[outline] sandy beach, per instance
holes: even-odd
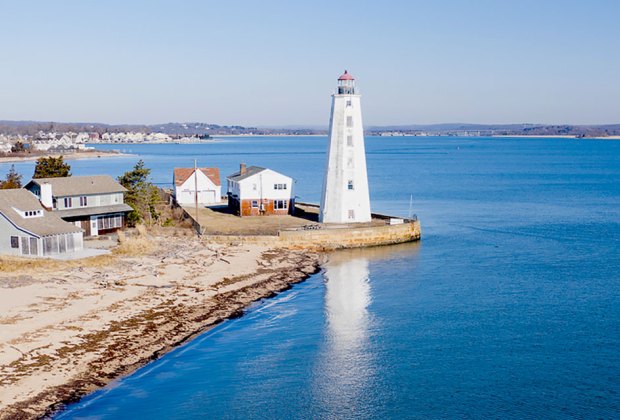
[[[122,157],[130,155],[117,152],[97,150],[91,150],[93,151],[88,151],[65,154],[47,154],[27,156],[0,156],[0,163],[10,163],[30,161],[35,161],[42,157],[56,157],[63,156],[64,160],[93,159],[99,158]]]
[[[207,244],[182,229],[143,238],[149,249],[137,253],[119,250],[111,254],[78,261],[49,261],[0,258],[0,419],[34,418],[57,411],[65,403],[73,401],[158,357],[167,351],[228,318],[238,316],[252,302],[286,289],[318,270],[320,257],[313,253],[276,250],[257,245],[238,245],[224,246]]]

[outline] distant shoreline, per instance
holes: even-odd
[[[15,163],[31,161],[37,161],[39,158],[56,157],[62,156],[64,160],[72,160],[89,159],[102,158],[121,157],[130,156],[132,155],[113,151],[93,150],[92,151],[76,152],[68,154],[58,153],[45,154],[29,156],[21,156],[17,157],[7,156],[0,157],[0,163]]]
[[[582,140],[620,140],[620,136],[595,137],[580,137],[572,135],[520,135],[517,134],[513,135],[493,135],[488,137],[508,138],[510,137],[535,138],[562,138]]]

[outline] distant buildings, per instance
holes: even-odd
[[[31,149],[37,151],[46,151],[71,150],[69,149],[78,150],[83,150],[94,149],[91,147],[87,147],[85,143],[88,141],[88,136],[72,136],[65,134],[58,136],[54,135],[47,135],[30,141]]]
[[[228,193],[228,205],[233,212],[239,216],[282,215],[292,213],[294,206],[293,179],[270,169],[254,166],[247,167],[241,163],[239,172],[233,174],[227,177]]]
[[[126,189],[110,176],[105,175],[97,176],[80,176],[33,179],[24,187],[41,200],[42,205],[64,220],[82,228],[86,236],[96,236],[118,230],[126,225],[126,215],[133,209],[128,205],[124,203],[124,193]]]
[[[178,204],[183,205],[195,204],[197,198],[199,204],[215,204],[221,202],[221,188],[220,173],[218,168],[175,168],[173,174],[174,197]],[[196,198],[196,191],[199,193]]]
[[[192,143],[204,140],[198,136],[191,135],[185,136],[173,136],[163,133],[153,132],[155,133],[127,132],[119,132],[117,133],[104,133],[98,138],[92,138],[88,141],[92,143]]]
[[[43,257],[70,253],[83,250],[83,232],[81,228],[63,220],[54,213],[46,211],[37,198],[26,189],[12,189],[10,190],[0,190],[0,254],[20,256],[28,256]]]
[[[11,153],[12,146],[18,141],[29,146],[30,150],[37,152],[62,153],[71,153],[77,151],[91,150],[95,148],[86,145],[90,143],[193,143],[204,140],[208,136],[186,135],[188,136],[176,135],[170,135],[156,132],[152,133],[130,132],[100,133],[79,132],[81,133],[69,132],[62,133],[41,131],[33,136],[11,135],[0,134],[0,153]]]

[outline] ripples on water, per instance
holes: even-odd
[[[225,323],[122,380],[72,406],[59,418],[426,418],[539,418],[610,418],[619,417],[620,330],[620,142],[541,139],[368,138],[368,168],[373,210],[407,216],[410,193],[423,224],[422,243],[335,253],[323,272],[277,297],[255,305],[245,316]],[[274,168],[296,178],[296,194],[306,201],[319,201],[325,148],[325,138],[231,139],[207,145],[127,146],[129,152],[139,153],[152,168],[154,181],[169,184],[172,166],[192,165],[196,154],[200,164],[221,166],[223,175],[234,171],[240,161]],[[73,163],[75,173],[121,173],[131,167],[136,157]],[[17,169],[30,170],[33,164],[20,164]]]

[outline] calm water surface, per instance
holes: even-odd
[[[57,418],[131,419],[136,418],[506,418],[618,418],[620,409],[620,142],[540,139],[432,138],[367,138],[368,168],[373,210],[406,216],[413,193],[413,208],[422,221],[423,239],[421,243],[333,254],[323,272],[275,298],[254,305],[243,318],[226,322],[124,379],[70,407]],[[129,145],[120,147],[143,158],[152,169],[155,183],[170,183],[173,166],[191,166],[195,156],[203,166],[220,166],[223,176],[236,170],[239,161],[270,167],[296,178],[296,193],[303,201],[319,201],[327,139],[326,138],[232,138],[203,145]],[[135,163],[136,157],[71,162],[74,174],[123,173]],[[15,165],[21,172],[31,174],[33,163]]]

